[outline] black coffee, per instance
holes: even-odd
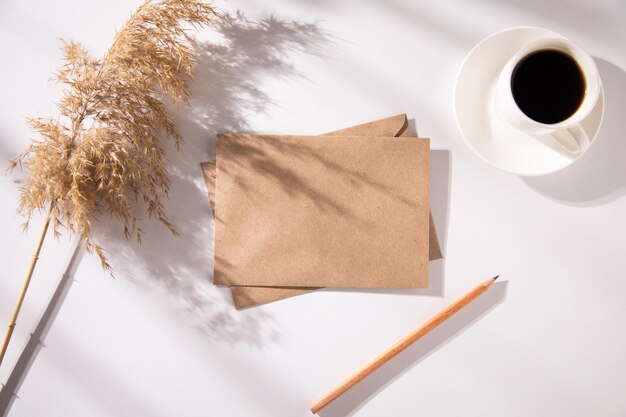
[[[586,84],[584,76],[580,67],[572,57],[558,50],[546,49],[530,54],[518,63],[513,72],[511,82],[512,94],[517,105],[528,117],[540,123],[552,124],[560,122],[566,119],[576,112],[584,99]]]

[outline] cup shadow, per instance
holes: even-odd
[[[593,146],[576,162],[562,170],[552,174],[536,177],[519,177],[531,188],[554,201],[567,205],[576,206],[597,206],[606,204],[619,198],[626,194],[626,172],[623,167],[626,160],[626,119],[623,114],[626,94],[626,73],[623,69],[608,61],[595,57],[595,61],[603,83],[605,98],[605,112],[603,121]]]
[[[322,417],[348,417],[353,415],[367,404],[369,400],[414,367],[468,329],[475,323],[502,303],[506,298],[508,281],[494,283],[490,290],[419,340],[397,356],[382,366],[317,413]]]

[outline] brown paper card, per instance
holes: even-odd
[[[429,219],[428,211],[429,191],[429,139],[347,136],[333,137],[319,136],[220,134],[217,138],[217,156],[215,265],[214,284],[221,285],[361,287],[366,288],[419,288],[427,286],[428,276]]]
[[[234,304],[237,309],[241,309],[263,304],[306,293],[319,289],[321,287],[265,287],[243,286],[231,286]],[[325,134],[329,136],[340,135],[360,135],[367,136],[371,135],[412,137],[405,113],[371,122],[354,126]],[[215,161],[202,163],[202,169],[206,184],[210,203],[213,213],[215,213],[214,197],[215,193]],[[441,259],[442,255],[432,217],[430,215],[429,234],[429,260]]]
[[[381,136],[386,137],[390,136],[399,137],[412,137],[406,114],[402,114],[342,129],[323,134],[322,136]],[[201,163],[202,170],[209,196],[209,199],[212,211],[215,217],[215,183],[216,179],[215,166],[215,161]]]

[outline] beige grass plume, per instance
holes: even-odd
[[[177,235],[176,229],[167,219],[162,200],[168,194],[169,184],[163,149],[159,144],[158,135],[162,131],[180,147],[183,139],[166,110],[162,98],[164,94],[177,102],[188,104],[189,93],[186,82],[193,75],[194,61],[187,29],[210,24],[217,15],[214,7],[197,0],[146,0],[135,12],[117,34],[111,47],[102,59],[93,58],[81,44],[72,41],[64,44],[64,64],[55,77],[64,87],[63,99],[58,103],[58,115],[50,118],[35,118],[28,121],[40,137],[12,162],[12,166],[25,165],[29,173],[22,190],[19,209],[28,221],[35,212],[42,210],[49,214],[3,347],[0,359],[1,363],[49,223],[57,235],[61,227],[83,236],[87,250],[98,254],[104,269],[110,270],[103,248],[92,240],[92,219],[97,212],[106,212],[120,220],[126,237],[141,238],[140,219],[132,210],[132,203],[139,198],[146,203],[148,217],[156,218]]]

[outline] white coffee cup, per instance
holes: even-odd
[[[494,103],[497,114],[504,122],[513,128],[532,135],[549,135],[553,137],[556,143],[569,152],[576,154],[586,149],[590,144],[590,140],[584,130],[580,127],[580,123],[588,116],[595,106],[601,90],[601,82],[597,68],[593,59],[584,50],[565,38],[555,37],[534,42],[522,47],[506,64],[500,74],[496,86]],[[585,86],[584,95],[578,107],[569,117],[556,123],[543,123],[531,118],[524,113],[517,104],[512,91],[512,80],[517,66],[527,57],[537,52],[546,50],[557,50],[570,56],[578,65],[584,78]]]

